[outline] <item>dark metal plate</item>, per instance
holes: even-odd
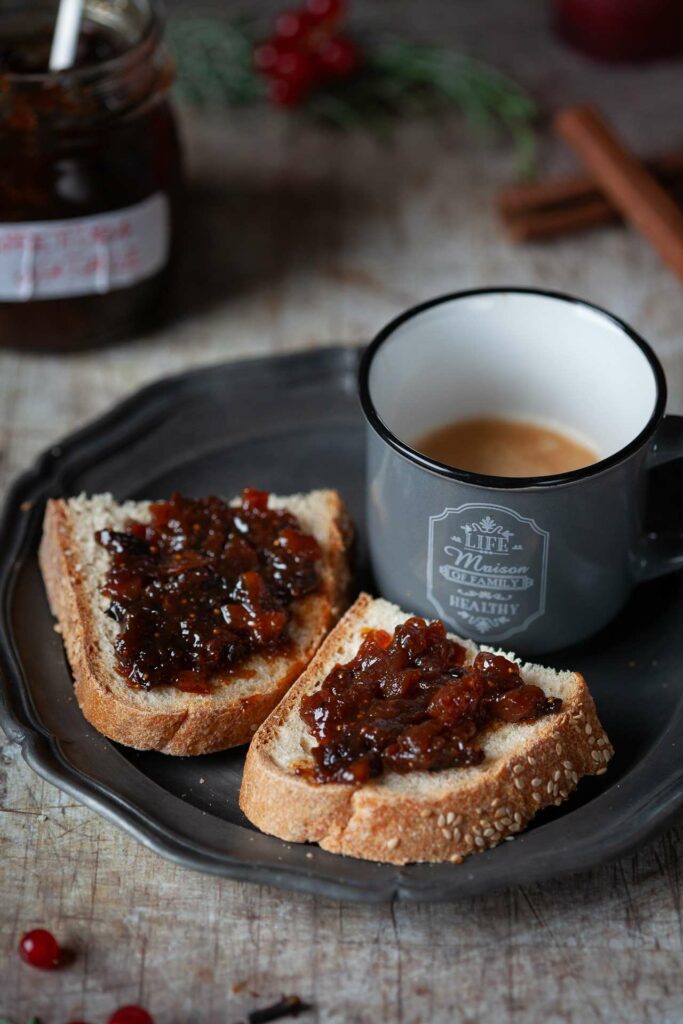
[[[177,488],[190,494],[235,493],[246,483],[285,494],[322,486],[336,486],[346,498],[360,532],[357,583],[369,585],[363,538],[363,427],[356,399],[357,351],[342,348],[212,367],[155,383],[48,452],[16,483],[8,497],[0,532],[0,709],[3,726],[22,746],[25,758],[36,771],[168,858],[198,870],[346,899],[376,901],[392,898],[437,901],[582,870],[626,853],[669,820],[683,801],[681,663],[683,655],[683,577],[641,587],[618,620],[592,642],[554,656],[552,663],[581,670],[589,680],[603,722],[617,750],[608,774],[582,782],[576,795],[561,808],[541,813],[527,833],[460,865],[392,867],[324,853],[315,846],[290,845],[255,831],[238,811],[238,794],[244,750],[184,759],[131,751],[106,740],[84,721],[73,697],[71,679],[59,636],[54,632],[36,561],[45,497],[111,490],[117,498],[164,497]]]

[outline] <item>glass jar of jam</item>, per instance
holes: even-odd
[[[181,174],[180,147],[168,93],[173,77],[173,65],[163,43],[163,19],[157,0],[86,0],[74,66],[66,71],[49,72],[48,63],[57,7],[55,0],[22,0],[0,11],[0,344],[23,349],[72,350],[112,341],[142,330],[160,312],[170,270],[175,216]]]

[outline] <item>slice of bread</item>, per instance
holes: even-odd
[[[270,495],[269,506],[288,509],[297,517],[303,530],[315,536],[323,551],[320,589],[292,604],[291,645],[282,655],[253,655],[226,677],[212,680],[211,694],[185,693],[173,686],[159,686],[149,691],[133,689],[116,668],[114,644],[119,626],[106,613],[109,602],[101,593],[110,556],[95,540],[95,532],[106,527],[121,528],[128,517],[148,522],[150,502],[116,503],[110,494],[48,501],[39,559],[51,609],[57,619],[73,674],[76,696],[85,717],[103,734],[127,746],[178,755],[204,754],[249,742],[256,729],[307,665],[323,639],[345,607],[349,584],[348,551],[352,531],[344,504],[336,491],[321,490],[284,498]]]
[[[292,842],[312,841],[329,851],[390,863],[460,861],[468,854],[482,851],[521,831],[541,808],[564,801],[584,774],[603,774],[613,751],[597,717],[593,700],[581,675],[525,664],[520,669],[525,682],[540,686],[547,695],[563,699],[562,710],[531,723],[506,724],[489,734],[483,742],[484,761],[476,767],[458,767],[436,772],[387,773],[366,784],[315,783],[305,774],[296,774],[296,767],[313,762],[309,752],[316,742],[299,715],[301,697],[317,688],[336,664],[349,662],[356,654],[367,628],[392,631],[410,616],[386,601],[361,594],[326,640],[307,669],[255,735],[247,754],[239,802],[246,817],[263,831]],[[454,637],[468,649],[468,663],[479,650],[474,643]]]

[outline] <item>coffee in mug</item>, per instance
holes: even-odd
[[[508,477],[540,477],[574,471],[599,461],[599,453],[584,441],[562,430],[541,423],[489,417],[480,417],[451,422],[430,431],[413,441],[412,446],[419,452],[437,462],[456,468],[486,475]]]

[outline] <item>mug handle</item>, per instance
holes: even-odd
[[[635,565],[636,577],[640,581],[653,579],[683,568],[683,529],[678,532],[665,533],[657,532],[651,533],[642,540]],[[649,458],[649,469],[675,460],[683,458],[683,416],[666,415],[659,426]]]

